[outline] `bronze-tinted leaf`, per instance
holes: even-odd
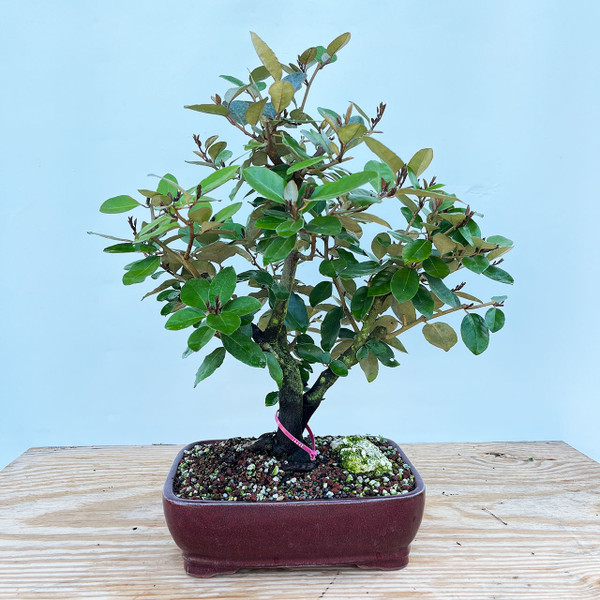
[[[411,159],[408,164],[408,168],[410,168],[417,177],[421,175],[427,168],[430,164],[433,158],[433,150],[430,148],[425,148],[418,151]]]
[[[347,32],[337,37],[327,46],[326,50],[327,54],[332,57],[349,42],[351,38],[351,33]]]
[[[445,235],[440,233],[438,233],[433,236],[432,240],[434,245],[441,255],[454,252],[456,247],[456,243],[452,239]]]
[[[352,140],[361,136],[367,131],[366,127],[361,123],[354,122],[347,125],[342,126],[337,132],[339,138],[342,143],[347,144]]]
[[[360,366],[364,373],[366,378],[369,383],[373,382],[376,378],[378,374],[379,370],[379,362],[374,354],[368,353],[368,355],[359,362]]]
[[[305,65],[310,63],[316,58],[317,54],[317,47],[310,47],[301,54],[298,59],[300,63]]]
[[[447,324],[442,322],[437,322],[435,323],[429,323],[424,326],[422,331],[425,338],[428,342],[437,347],[442,349],[447,352],[451,348],[457,343],[457,335],[453,328]]]
[[[400,171],[404,165],[404,162],[391,150],[377,140],[371,137],[366,137],[364,140],[366,144],[373,153],[380,158],[395,172]]]
[[[260,117],[263,113],[265,106],[267,102],[268,98],[264,98],[256,103],[250,105],[246,111],[245,118],[248,123],[252,125],[256,125],[259,121]]]
[[[213,104],[202,104],[198,105],[188,105],[183,108],[192,110],[209,114],[216,114],[224,116],[228,116],[228,110],[225,106]]]
[[[281,80],[282,74],[282,67],[274,53],[269,47],[258,35],[253,32],[251,32],[252,41],[257,54],[263,64],[270,74],[276,81]]]

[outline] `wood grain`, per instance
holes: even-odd
[[[423,525],[412,547],[410,566],[399,572],[362,571],[357,568],[248,571],[201,581],[185,576],[179,551],[170,538],[162,517],[161,492],[163,482],[178,446],[33,448],[0,472],[0,600],[66,600],[78,598],[118,599],[250,599],[272,600],[380,598],[459,599],[600,600],[600,465],[560,441],[517,443],[433,444],[404,445],[404,450],[417,467],[427,484],[427,504]]]

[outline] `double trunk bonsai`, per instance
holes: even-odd
[[[158,286],[147,294],[161,302],[167,330],[190,330],[184,355],[194,357],[210,343],[215,347],[202,359],[196,375],[196,385],[219,368],[228,354],[250,367],[266,369],[277,388],[265,397],[266,406],[277,405],[281,426],[253,442],[252,449],[281,459],[293,471],[309,470],[315,462],[299,444],[311,419],[332,386],[359,364],[369,383],[376,379],[380,366],[397,368],[396,354],[407,352],[399,337],[414,327],[421,327],[426,341],[447,352],[458,340],[457,332],[445,320],[461,312],[460,337],[475,355],[487,349],[490,335],[504,326],[503,295],[484,301],[466,291],[462,275],[480,275],[508,285],[514,281],[499,265],[513,243],[502,235],[483,236],[478,223],[481,217],[434,178],[422,178],[434,155],[430,147],[419,150],[406,162],[377,138],[386,106],[382,102],[371,117],[352,101],[341,113],[329,108],[308,109],[308,99],[317,76],[337,60],[337,54],[349,41],[350,33],[341,34],[327,46],[308,47],[293,64],[282,64],[264,42],[252,32],[252,41],[261,63],[244,80],[231,76],[221,76],[231,87],[208,103],[185,107],[228,122],[244,143],[234,151],[215,134],[203,140],[195,134],[195,164],[210,172],[191,188],[181,185],[171,173],[159,178],[157,189],[139,189],[140,200],[124,194],[105,201],[99,210],[106,214],[143,211],[143,218],[128,217],[131,233],[126,238],[105,236],[117,242],[104,250],[110,253],[141,253],[143,257],[125,266],[124,285],[157,279]],[[384,205],[392,223],[376,214]]]

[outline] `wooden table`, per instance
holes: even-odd
[[[409,567],[401,571],[387,572],[365,571],[354,568],[248,571],[201,581],[185,575],[178,548],[173,544],[163,520],[161,501],[162,482],[179,447],[168,446],[32,448],[0,472],[0,599],[68,600],[74,598],[119,599],[248,599],[275,600],[377,598],[461,599],[600,600],[600,465],[562,442],[529,442],[525,443],[431,444],[404,445],[405,451],[418,468],[427,484],[427,504],[423,525],[413,545]]]

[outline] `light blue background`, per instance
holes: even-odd
[[[406,158],[425,145],[436,150],[431,172],[484,215],[484,232],[505,234],[517,243],[504,264],[517,280],[513,288],[476,279],[471,289],[484,295],[508,293],[507,324],[483,355],[475,357],[459,344],[447,354],[428,345],[416,329],[404,340],[410,351],[397,370],[384,369],[378,381],[368,386],[358,369],[333,389],[312,423],[316,433],[377,432],[402,442],[562,439],[600,460],[598,383],[598,200],[599,80],[598,3],[590,1],[402,1],[324,3],[308,0],[295,4],[263,1],[179,2],[134,1],[46,2],[0,2],[3,34],[0,73],[2,218],[0,224],[2,287],[0,467],[31,446],[64,445],[179,443],[208,438],[258,434],[273,428],[273,410],[263,407],[263,397],[272,387],[266,375],[228,358],[222,369],[195,390],[192,385],[198,359],[180,360],[186,335],[165,331],[155,300],[139,301],[148,286],[123,287],[119,281],[126,258],[102,253],[103,240],[85,235],[87,230],[125,233],[124,218],[101,215],[97,208],[104,199],[155,184],[146,174],[171,171],[190,186],[207,173],[183,162],[194,157],[191,134],[227,133],[220,120],[181,109],[184,104],[207,102],[211,94],[228,88],[218,74],[244,75],[246,68],[258,65],[247,31],[254,30],[288,63],[307,46],[327,43],[341,32],[352,31],[353,39],[315,87],[312,103],[343,111],[351,99],[371,111],[380,100],[388,103],[381,139]],[[398,219],[398,205],[390,205],[386,216]]]

